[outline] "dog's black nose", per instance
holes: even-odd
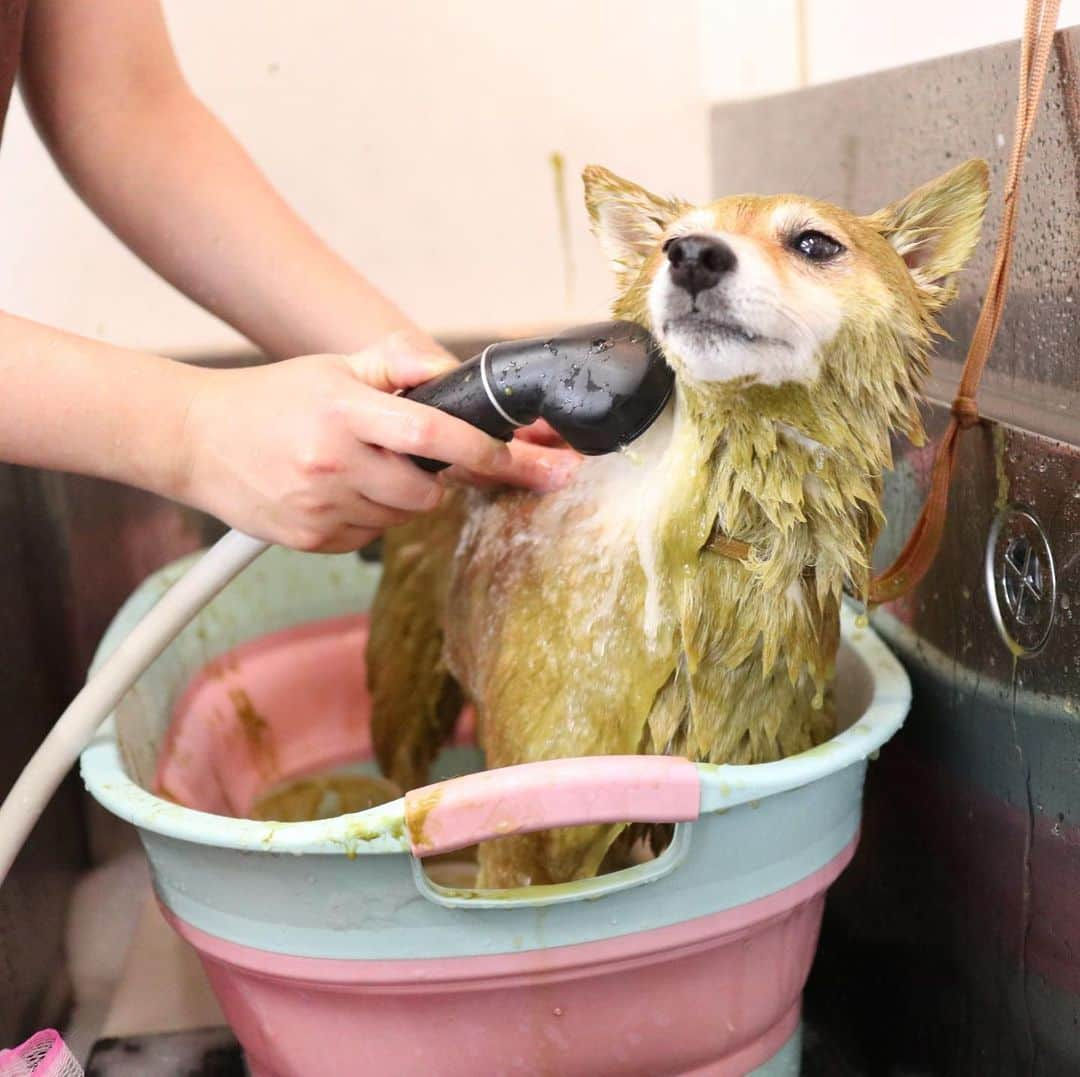
[[[723,275],[732,271],[736,265],[736,256],[728,244],[719,238],[696,235],[687,235],[671,241],[666,248],[669,262],[671,279],[678,286],[695,295],[716,285]]]

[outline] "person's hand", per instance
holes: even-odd
[[[463,482],[475,486],[487,488],[510,484],[540,491],[549,491],[565,486],[581,462],[581,456],[567,445],[543,419],[529,426],[518,428],[509,444],[512,461],[508,469],[491,474],[478,474],[458,465],[443,472],[447,483]]]
[[[201,371],[190,400],[182,450],[185,463],[178,496],[253,536],[306,551],[342,552],[362,547],[386,528],[437,506],[444,492],[441,481],[412,464],[402,453],[437,458],[455,465],[446,474],[459,480],[516,484],[543,490],[554,489],[568,481],[579,459],[575,453],[517,438],[508,446],[458,419],[393,394],[442,374],[457,361],[420,333],[394,335],[354,356],[315,355],[254,368]]]
[[[515,437],[530,443],[551,447],[566,447],[566,443],[545,420],[541,419],[526,427],[519,428],[515,433]]]

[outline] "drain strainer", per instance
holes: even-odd
[[[988,539],[985,562],[986,585],[991,608],[997,628],[1012,652],[1019,656],[1033,655],[1043,648],[1051,631],[1056,603],[1056,580],[1052,552],[1044,530],[1034,512],[1022,505],[1009,505],[1000,511],[993,522]]]

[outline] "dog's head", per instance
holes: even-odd
[[[910,353],[918,362],[934,327],[933,316],[954,294],[952,277],[964,266],[976,245],[987,197],[988,171],[985,162],[972,159],[872,216],[860,217],[823,202],[797,196],[731,196],[700,207],[657,196],[594,165],[584,171],[586,202],[595,230],[620,279],[616,313],[651,328],[681,380],[697,384],[724,383],[749,386],[814,385],[822,375],[850,379],[853,350],[866,352],[866,341],[893,340],[892,360]],[[865,383],[895,381],[899,370],[874,370],[875,354],[863,354]]]

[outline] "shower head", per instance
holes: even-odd
[[[642,434],[661,413],[671,394],[674,377],[653,337],[643,328],[626,320],[580,326],[551,337],[495,343],[459,367],[403,394],[409,399],[441,409],[502,440],[510,440],[515,429],[543,418],[571,447],[586,455],[603,455],[629,444]],[[438,471],[448,464],[413,456],[414,461],[427,470]]]

